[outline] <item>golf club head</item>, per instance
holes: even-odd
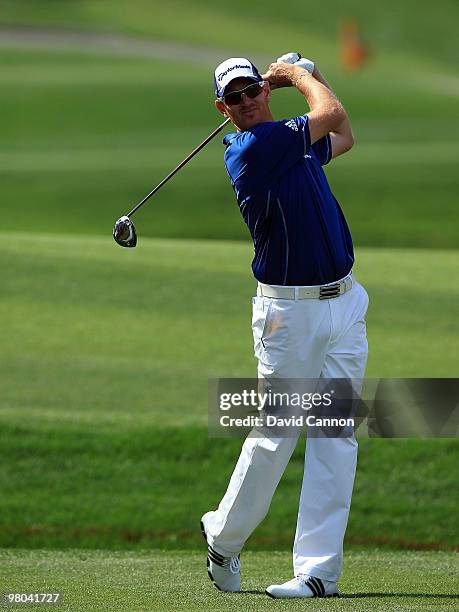
[[[113,236],[116,242],[121,246],[131,248],[136,246],[137,242],[137,237],[135,227],[131,219],[127,216],[123,216],[116,221],[113,230]]]

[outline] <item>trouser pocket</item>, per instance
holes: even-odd
[[[274,368],[284,362],[286,356],[289,350],[289,328],[291,325],[291,313],[292,305],[289,300],[280,300],[258,296],[259,297],[253,298],[253,309],[252,326],[254,342],[254,353],[259,362]]]
[[[260,359],[266,348],[264,337],[266,333],[269,312],[271,307],[271,302],[265,298],[258,296],[252,299],[252,327],[254,343],[254,353],[256,358]]]

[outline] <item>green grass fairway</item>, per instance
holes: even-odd
[[[108,234],[106,238],[9,233],[0,233],[0,252],[3,263],[3,296],[0,313],[9,333],[4,333],[1,390],[3,408],[14,422],[35,421],[72,422],[76,413],[80,419],[103,426],[130,420],[130,410],[136,411],[135,421],[161,416],[161,426],[206,423],[206,379],[227,376],[252,377],[256,372],[251,333],[251,299],[256,285],[250,271],[252,247],[245,243],[231,242],[152,240],[143,237],[143,225],[139,223],[140,242],[136,250],[120,249]],[[459,291],[452,281],[458,268],[458,255],[455,251],[358,249],[355,271],[371,297],[368,320],[370,355],[367,376],[410,377],[443,377],[456,375],[455,344],[458,322],[455,314]],[[131,409],[127,412],[124,392],[129,387]],[[80,381],[77,394],[74,381]]]
[[[178,551],[174,552],[152,551],[141,553],[131,553],[100,551],[14,551],[0,550],[0,577],[3,592],[63,592],[63,606],[38,606],[40,610],[98,611],[102,610],[163,611],[261,612],[274,609],[291,612],[299,610],[365,612],[382,611],[457,610],[458,600],[457,587],[458,573],[456,556],[450,553],[377,552],[352,552],[347,554],[340,586],[343,595],[341,599],[273,601],[264,594],[266,586],[291,578],[291,561],[289,553],[245,553],[242,557],[242,592],[235,594],[218,592],[207,579],[204,546],[201,552]],[[25,606],[15,606],[8,610],[21,610]]]
[[[249,270],[252,247],[242,242],[145,239],[139,223],[140,242],[135,250],[120,249],[111,239],[78,236],[0,233],[0,254],[4,269],[0,318],[4,328],[0,369],[0,454],[0,545],[19,547],[195,547],[200,536],[196,527],[201,513],[218,504],[240,448],[240,440],[209,440],[207,433],[207,380],[216,377],[252,377],[256,375],[250,324],[254,283]],[[450,282],[459,263],[456,251],[364,249],[358,249],[356,274],[370,294],[368,329],[370,345],[369,376],[409,377],[455,376],[456,307],[459,290]],[[455,470],[458,446],[455,440],[362,440],[358,475],[348,534],[351,542],[406,546],[427,545],[447,548],[457,544]],[[276,548],[291,546],[303,463],[301,443],[283,480],[268,517],[249,545]]]

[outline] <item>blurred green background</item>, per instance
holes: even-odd
[[[3,326],[0,371],[0,546],[39,548],[94,547],[196,547],[200,541],[198,522],[202,513],[219,503],[242,442],[207,439],[207,380],[212,377],[256,376],[250,328],[251,297],[255,285],[250,273],[251,246],[223,166],[221,138],[217,137],[135,217],[140,241],[133,252],[118,248],[110,237],[113,222],[137,203],[222,120],[213,107],[212,72],[216,64],[231,55],[252,57],[262,70],[281,53],[295,49],[316,60],[349,112],[356,137],[355,149],[326,168],[330,183],[347,216],[357,248],[356,273],[370,294],[368,329],[370,348],[368,376],[457,377],[458,224],[459,82],[455,30],[459,15],[456,2],[327,2],[316,6],[265,2],[262,8],[238,0],[225,7],[206,0],[175,1],[160,6],[148,1],[0,1],[0,58],[2,222],[0,244],[4,274],[0,315]],[[363,440],[347,539],[351,545],[449,549],[457,544],[456,440]],[[251,539],[251,546],[287,550],[292,543],[303,462],[301,443],[289,466],[266,519]],[[351,73],[341,66],[338,28],[346,18],[356,19],[371,56],[361,70]],[[295,91],[283,90],[273,95],[273,111],[278,118],[305,113],[306,105]]]

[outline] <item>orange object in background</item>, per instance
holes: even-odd
[[[341,22],[339,30],[340,40],[340,48],[341,62],[346,70],[354,72],[362,68],[367,61],[370,55],[369,47],[363,41],[357,21],[354,19],[348,19]]]

